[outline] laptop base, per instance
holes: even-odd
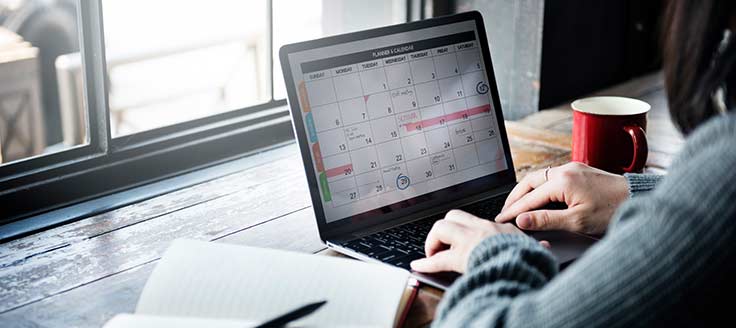
[[[343,254],[369,262],[382,263],[395,266],[411,271],[409,264],[413,260],[424,257],[424,241],[433,223],[445,215],[435,215],[410,222],[345,242],[337,243],[327,242],[329,247]],[[587,250],[597,239],[585,235],[562,231],[539,231],[527,233],[538,241],[545,240],[552,246],[550,250],[557,260],[561,267],[565,267]],[[506,194],[498,196],[460,208],[479,217],[493,218],[501,210]],[[429,274],[412,271],[412,275],[419,281],[428,285],[444,290],[452,284],[459,274],[451,272],[445,272]]]

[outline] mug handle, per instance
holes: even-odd
[[[633,158],[631,164],[627,167],[622,168],[626,172],[639,172],[643,170],[648,156],[648,145],[645,132],[644,132],[643,128],[637,125],[628,125],[623,127],[624,131],[631,136],[634,150],[633,153]]]

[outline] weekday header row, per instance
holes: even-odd
[[[435,48],[435,55],[451,52],[468,48],[476,47],[475,42],[475,31],[468,31],[450,35],[407,43],[371,50],[344,55],[316,60],[302,63],[301,66],[303,74],[316,73],[331,68],[340,68],[332,73],[336,75],[351,73],[355,68],[350,65],[358,64],[360,70],[375,68],[381,65],[387,65],[430,56],[430,50]],[[322,73],[308,79],[318,79],[324,77]]]

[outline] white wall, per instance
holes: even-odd
[[[406,4],[404,0],[373,0],[369,1],[359,0],[323,0],[322,10],[323,18],[323,30],[326,35],[331,35],[384,26],[404,22],[406,15]]]

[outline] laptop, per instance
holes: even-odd
[[[409,262],[424,257],[424,241],[434,222],[442,218],[449,209],[459,208],[483,218],[493,218],[498,214],[508,194],[517,184],[484,26],[480,12],[468,12],[455,15],[334,36],[283,46],[280,50],[280,59],[285,79],[295,135],[300,149],[321,240],[334,250],[365,261],[380,262],[410,270]],[[549,240],[560,263],[570,262],[595,240],[574,234],[545,232],[541,238]],[[456,276],[450,273],[429,275],[413,272],[419,281],[444,290]]]

